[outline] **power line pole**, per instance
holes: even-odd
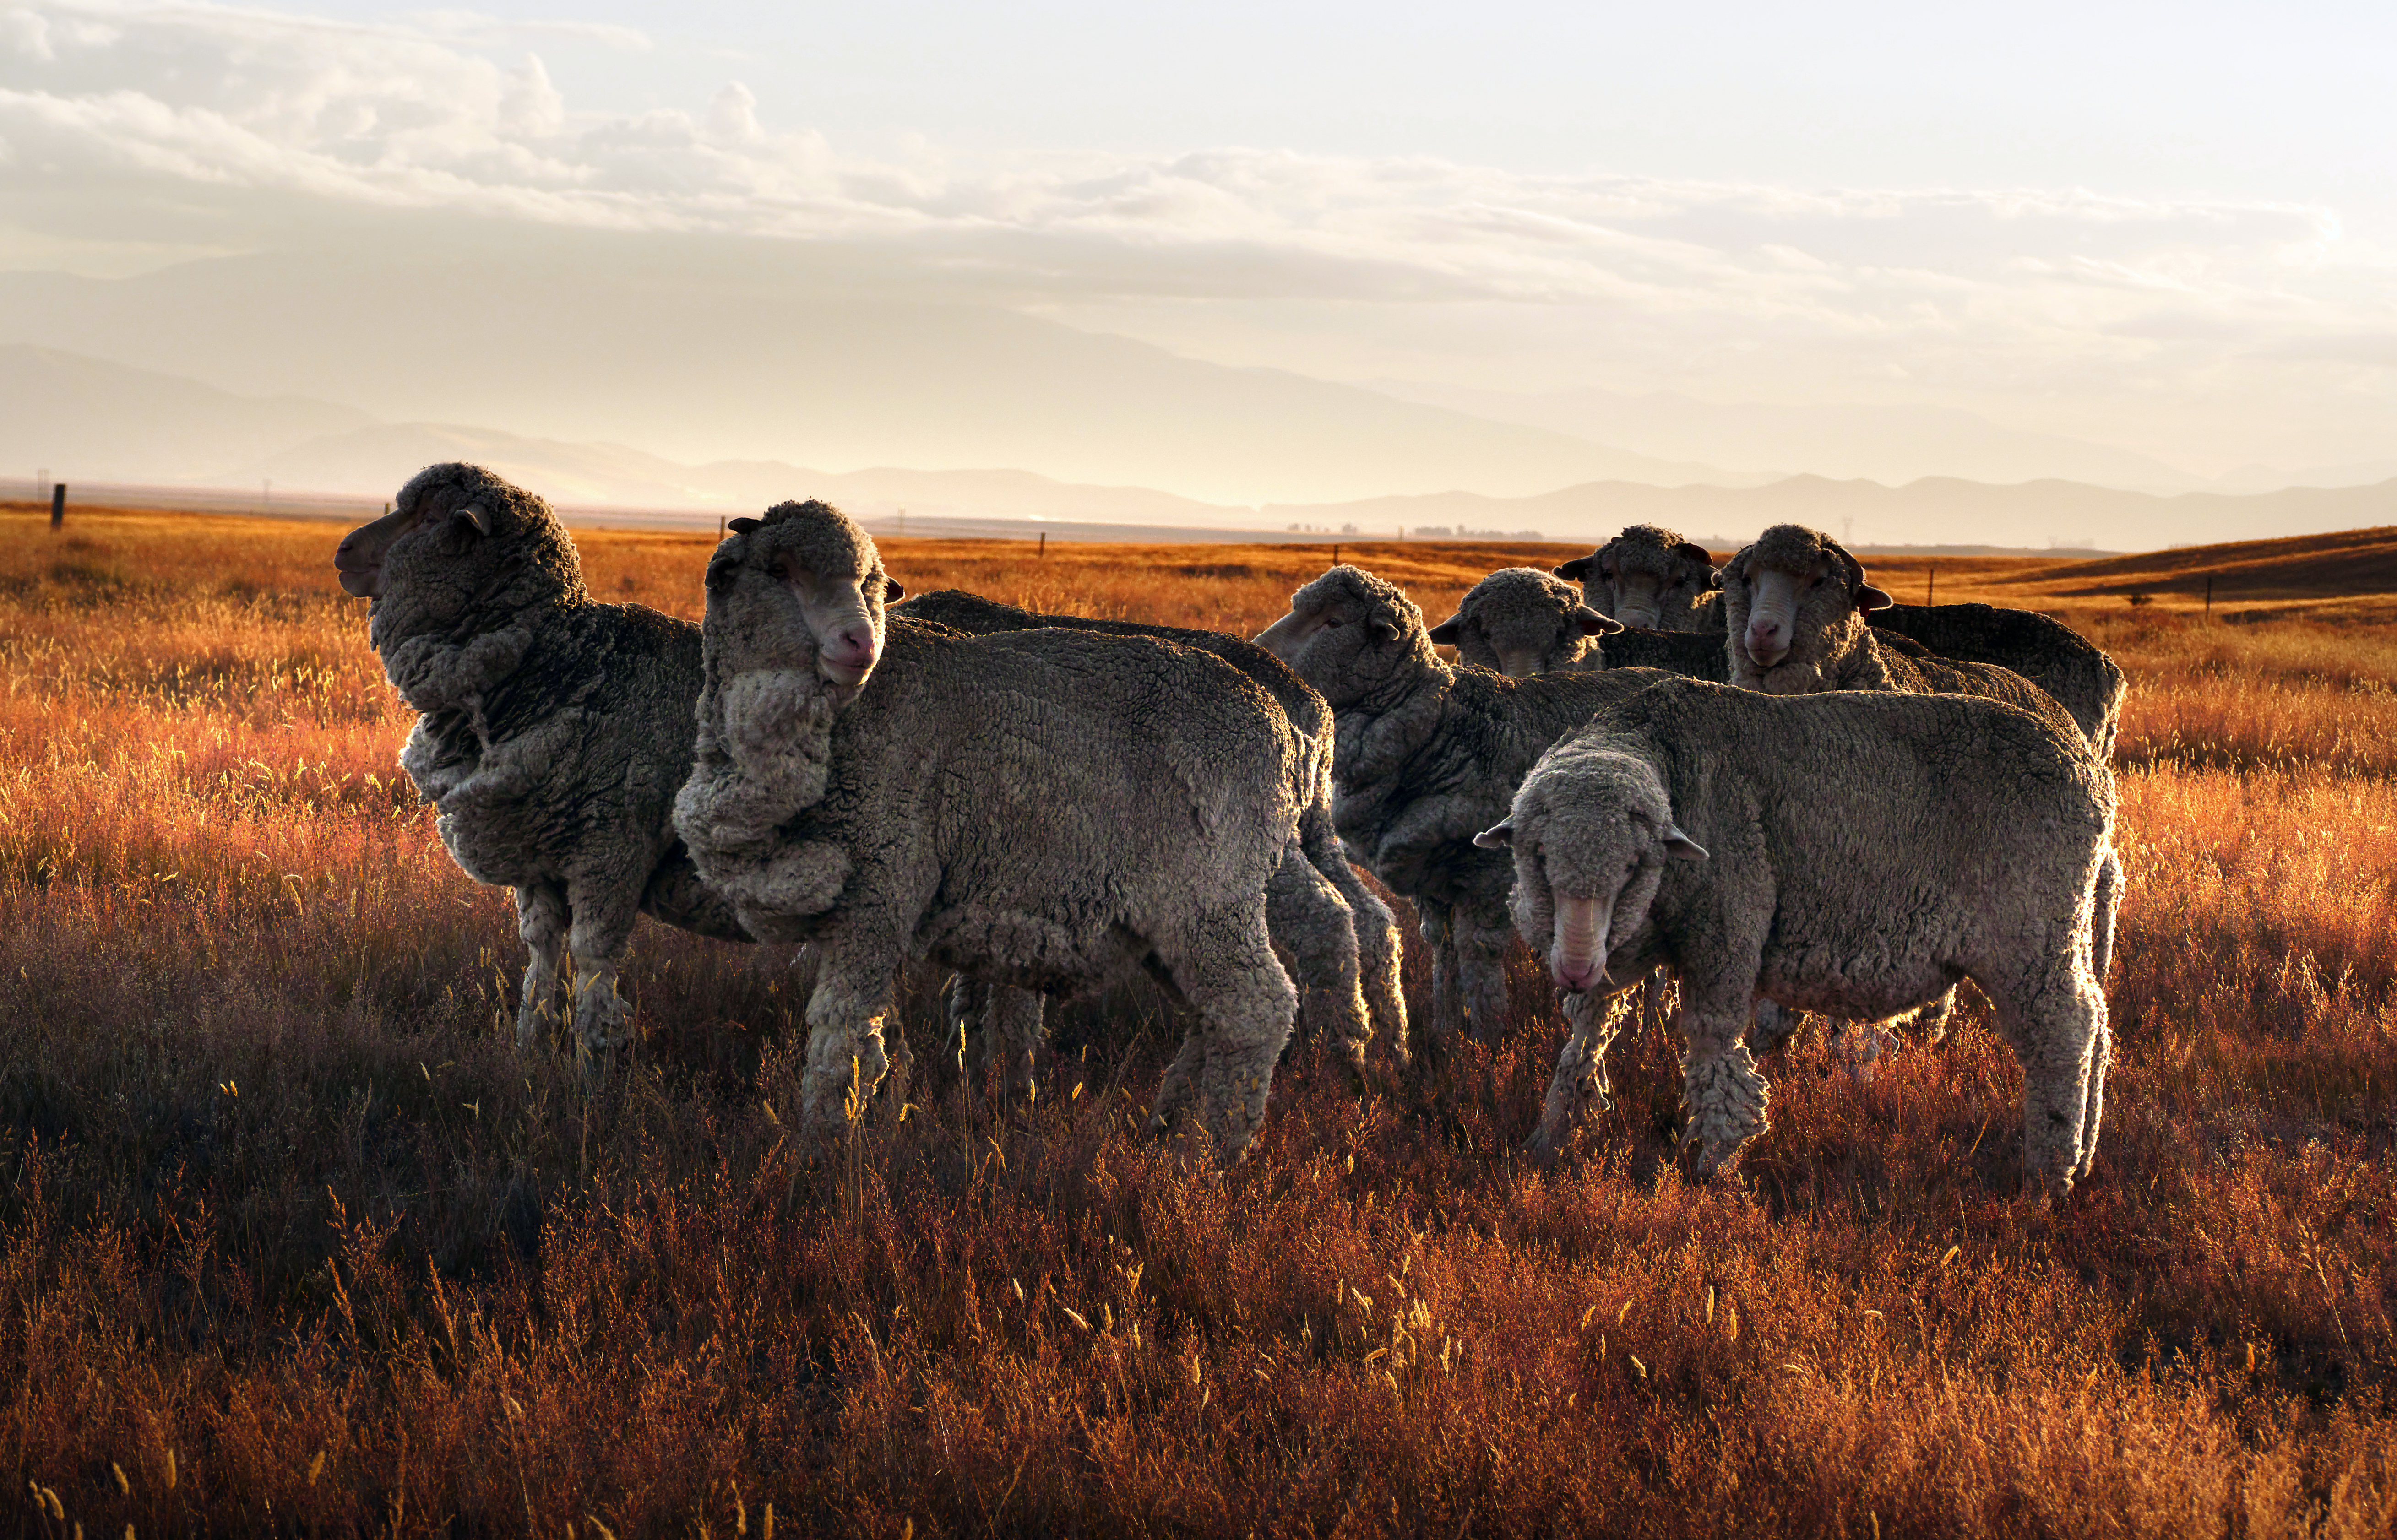
[[[54,483],[51,489],[51,504],[50,528],[54,532],[62,529],[67,491],[67,483]]]

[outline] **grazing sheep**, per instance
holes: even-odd
[[[1868,622],[1886,640],[1890,634],[1901,635],[1945,659],[2002,666],[2031,681],[2065,707],[2100,755],[2110,758],[2116,739],[2118,718],[2126,686],[2123,673],[2104,650],[2064,623],[2040,612],[1975,603],[1935,606],[1893,605],[1868,612]]]
[[[1385,884],[1415,903],[1437,949],[1433,1034],[1445,1038],[1465,1020],[1482,1039],[1495,1038],[1505,1007],[1503,956],[1509,938],[1507,863],[1473,848],[1473,836],[1504,814],[1520,778],[1549,745],[1579,727],[1598,706],[1618,700],[1661,676],[1643,670],[1548,674],[1520,681],[1441,663],[1419,610],[1394,584],[1342,565],[1296,591],[1291,611],[1255,638],[1323,696],[1335,716],[1334,814],[1342,839]]]
[[[1591,608],[1574,587],[1538,569],[1505,569],[1483,579],[1460,600],[1456,613],[1429,632],[1434,642],[1457,646],[1460,662],[1518,678],[1566,669],[1584,670],[1615,667],[1647,667],[1721,681],[1728,671],[1721,634],[1629,630]]]
[[[676,803],[676,821],[700,869],[760,937],[810,940],[820,961],[801,1093],[804,1129],[819,1136],[840,1124],[847,1094],[870,1095],[891,1063],[882,1039],[899,965],[912,956],[1027,991],[1092,986],[1145,967],[1192,1009],[1196,1024],[1166,1074],[1154,1106],[1157,1124],[1173,1122],[1192,1103],[1226,1158],[1237,1158],[1256,1132],[1296,1002],[1265,929],[1265,887],[1297,839],[1306,744],[1255,680],[1209,653],[1149,638],[1049,629],[965,637],[931,625],[885,626],[887,579],[871,538],[837,510],[811,501],[738,521],[707,567],[704,676],[694,770]]]
[[[1631,526],[1587,556],[1569,561],[1553,569],[1556,576],[1581,583],[1587,605],[1629,627],[1653,631],[1721,633],[1724,624],[1716,589],[1721,585],[1708,551],[1667,529],[1645,524]]]
[[[1610,992],[1659,965],[1681,976],[1686,1112],[1702,1174],[1729,1170],[1747,1143],[1763,1132],[1767,1088],[1742,1039],[1754,997],[1841,1017],[1877,1019],[1906,1011],[1970,977],[1983,989],[2025,1069],[2027,1170],[2061,1192],[2089,1170],[2096,1141],[2109,1050],[2106,1004],[2093,964],[2096,932],[2109,921],[2112,778],[2076,730],[2000,703],[1966,696],[1851,692],[1781,701],[1698,681],[1670,680],[1594,716],[1587,728],[1543,757],[1483,844],[1513,848],[1515,923],[1567,990]],[[1533,1150],[1553,1157],[1579,1112],[1603,1091],[1606,1012],[1590,1009],[1560,1063]]]
[[[596,603],[584,589],[574,543],[544,502],[477,466],[448,462],[424,469],[400,489],[394,512],[348,534],[334,556],[344,591],[371,599],[368,636],[398,694],[421,714],[399,759],[421,792],[439,809],[438,833],[459,865],[478,881],[514,888],[529,961],[516,1024],[519,1043],[536,1041],[554,1021],[561,953],[570,951],[576,974],[571,1021],[582,1046],[597,1052],[630,1036],[629,1011],[616,992],[617,971],[638,913],[720,940],[751,940],[729,904],[702,882],[671,824],[672,800],[692,764],[702,656],[700,628],[638,606]]]
[[[1268,890],[1268,922],[1277,943],[1291,957],[1303,993],[1300,1020],[1342,1045],[1345,1063],[1361,1089],[1366,1044],[1377,1025],[1399,1063],[1406,1060],[1406,1024],[1399,938],[1387,907],[1358,876],[1338,842],[1332,817],[1332,717],[1328,705],[1282,662],[1249,641],[1209,631],[1033,612],[962,591],[945,590],[913,596],[891,611],[891,620],[930,621],[967,636],[1051,627],[1154,638],[1213,653],[1248,675],[1271,695],[1297,732],[1314,748],[1306,768],[1299,844]]]

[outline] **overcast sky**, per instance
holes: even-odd
[[[2210,475],[2247,461],[2314,465],[2397,454],[2397,6],[2120,6],[1104,4],[649,7],[596,0],[422,12],[339,2],[281,8],[0,3],[0,266],[123,275],[194,254],[340,238],[365,219],[435,245],[465,221],[745,235],[898,253],[956,290],[1220,362],[1488,389],[1678,391],[1712,400],[1963,406],[2012,426],[2091,438]]]

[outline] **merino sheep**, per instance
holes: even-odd
[[[1279,660],[1250,642],[1219,633],[1069,615],[1039,614],[957,589],[913,596],[891,611],[891,618],[933,622],[968,636],[1050,627],[1149,637],[1213,653],[1254,679],[1272,698],[1313,752],[1305,768],[1300,842],[1268,890],[1268,926],[1292,962],[1303,993],[1300,1020],[1342,1045],[1344,1061],[1361,1088],[1365,1046],[1377,1026],[1399,1063],[1405,1062],[1407,1030],[1399,934],[1388,909],[1351,866],[1334,831],[1332,813],[1332,716],[1324,701]]]
[[[1696,681],[1670,680],[1595,715],[1586,729],[1542,757],[1483,844],[1513,848],[1515,923],[1567,990],[1609,991],[1661,964],[1681,975],[1686,1112],[1702,1174],[1727,1171],[1765,1125],[1766,1087],[1743,1040],[1751,999],[1760,995],[1793,1008],[1870,1020],[1904,1012],[1970,977],[1987,995],[2025,1070],[2027,1170],[2061,1192],[2088,1172],[2096,1143],[2109,1050],[2106,1002],[2094,968],[2095,935],[2109,919],[2112,778],[2076,730],[2000,703],[1969,696],[1842,693],[1782,701]],[[1579,1111],[1603,1091],[1606,1012],[1591,1010],[1560,1060],[1533,1150],[1552,1157]]]
[[[1944,659],[2002,666],[2029,680],[2065,707],[2100,757],[2110,757],[2115,744],[2119,714],[2127,685],[2122,671],[2104,650],[2058,620],[2036,611],[1975,603],[1931,606],[1895,604],[1869,612],[1866,619],[1885,640],[1892,635],[1903,636]]]
[[[1721,682],[1728,671],[1721,634],[1632,630],[1591,608],[1574,587],[1537,569],[1505,569],[1484,578],[1460,600],[1456,613],[1429,632],[1434,642],[1457,646],[1460,662],[1518,678],[1561,670],[1645,666]]]
[[[1503,814],[1521,776],[1548,746],[1581,725],[1595,708],[1622,698],[1661,676],[1643,670],[1550,674],[1519,681],[1440,662],[1419,609],[1395,586],[1353,567],[1341,565],[1296,591],[1290,612],[1255,638],[1323,696],[1335,716],[1334,816],[1343,840],[1386,885],[1415,903],[1437,949],[1433,1034],[1444,1038],[1465,1021],[1484,1040],[1496,1035],[1506,1003],[1502,962],[1509,936],[1506,863],[1473,848],[1472,837]]]
[[[1237,1158],[1256,1132],[1296,1002],[1265,929],[1265,887],[1298,837],[1306,744],[1255,680],[1209,653],[1149,638],[1046,629],[971,637],[915,624],[885,628],[888,580],[871,538],[839,511],[811,501],[738,521],[707,567],[704,676],[694,770],[676,803],[676,821],[703,877],[730,898],[754,934],[811,941],[820,961],[801,1093],[804,1128],[818,1136],[839,1125],[847,1094],[869,1095],[891,1064],[882,1038],[899,965],[913,956],[1019,989],[1048,991],[1096,984],[1144,967],[1190,1005],[1196,1020],[1154,1103],[1157,1124],[1173,1122],[1192,1103],[1226,1158]]]
[[[349,533],[334,555],[343,591],[370,599],[369,637],[395,689],[420,714],[399,762],[438,812],[438,834],[459,865],[475,880],[514,889],[529,961],[517,1019],[518,1042],[530,1045],[554,1024],[561,953],[570,951],[576,974],[571,1023],[584,1049],[606,1051],[630,1036],[629,1011],[615,990],[618,969],[639,912],[718,940],[751,940],[729,904],[703,883],[671,824],[672,800],[691,767],[703,663],[700,628],[638,606],[596,603],[585,591],[573,542],[543,501],[477,466],[450,462],[425,468],[401,489],[393,513]]]
[[[1708,551],[1667,529],[1645,524],[1630,526],[1587,556],[1569,561],[1553,569],[1556,576],[1581,583],[1586,604],[1629,627],[1653,631],[1721,633],[1724,624],[1716,589],[1721,585]]]

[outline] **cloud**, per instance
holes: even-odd
[[[538,56],[545,37],[645,49],[636,31],[572,21],[529,25],[447,11],[381,24],[344,23],[217,6],[0,1],[0,189],[114,220],[141,198],[162,210],[276,204],[295,228],[315,208],[522,221],[545,227],[752,237],[864,249],[972,298],[1065,310],[1127,303],[1319,307],[1293,336],[1369,306],[1495,306],[1572,314],[1571,334],[1598,339],[1625,383],[1747,377],[1790,388],[1902,379],[1920,388],[2098,395],[2130,385],[2152,394],[2231,359],[2378,361],[2380,343],[2343,348],[2320,340],[2390,331],[2386,295],[2397,261],[2351,233],[2336,209],[2249,200],[2138,200],[2075,189],[1805,189],[1609,175],[1545,176],[1425,158],[1354,158],[1240,147],[1154,156],[1090,154],[959,165],[931,149],[904,161],[844,154],[815,131],[767,127],[786,114],[736,81],[692,107],[609,115],[575,110]]]

